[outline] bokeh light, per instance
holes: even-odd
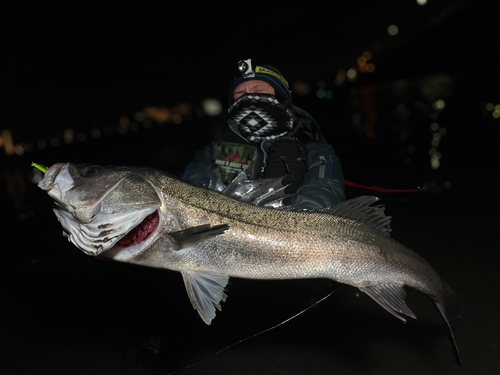
[[[398,34],[399,32],[399,27],[393,24],[388,27],[387,31],[389,35],[394,36]]]

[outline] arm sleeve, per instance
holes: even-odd
[[[289,205],[293,205],[300,209],[306,209],[311,210],[328,208],[345,201],[345,182],[340,161],[332,146],[326,143],[321,143],[311,147],[309,151],[310,162],[310,166],[309,170],[306,174],[304,182],[299,188],[295,194],[285,200],[284,204]]]
[[[203,187],[213,189],[216,184],[218,178],[211,167],[211,161],[213,145],[211,144],[206,146],[202,149],[196,152],[194,159],[187,167],[181,179],[195,186]]]

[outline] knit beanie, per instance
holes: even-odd
[[[268,83],[287,100],[293,105],[292,98],[288,83],[279,69],[272,65],[266,64],[259,64],[251,59],[241,60],[238,63],[238,71],[242,76],[235,78],[229,90],[230,99],[231,98],[237,86],[246,81],[255,80],[261,80]]]

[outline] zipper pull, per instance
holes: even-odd
[[[325,178],[326,164],[326,159],[324,156],[320,156],[319,158],[320,160],[319,177],[319,179],[323,179]]]
[[[286,173],[289,174],[290,174],[289,166],[288,165],[286,161],[286,158],[283,156],[281,156],[280,159],[284,164],[286,169]]]

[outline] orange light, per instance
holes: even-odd
[[[157,107],[153,106],[151,107],[147,107],[143,109],[143,113],[144,113],[146,117],[154,120],[158,122],[164,123],[169,122],[171,118],[171,114],[170,110],[164,107]]]
[[[6,129],[1,132],[1,137],[3,140],[3,142],[6,154],[11,155],[15,154],[15,148],[10,130]]]
[[[130,124],[130,120],[128,116],[122,115],[119,119],[120,126],[124,129],[128,129],[128,128]]]
[[[364,58],[366,57],[360,57],[357,59],[357,63],[360,67],[364,67],[367,63],[367,59]]]

